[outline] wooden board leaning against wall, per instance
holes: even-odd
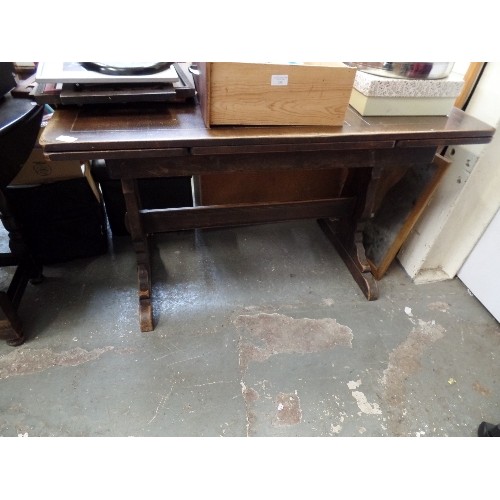
[[[399,178],[386,179],[384,195],[388,194],[375,219],[371,220],[367,225],[364,232],[366,252],[374,276],[378,281],[382,278],[413,228],[425,210],[451,162],[440,155],[436,155],[435,159],[425,172],[420,172],[417,177],[413,171],[402,171]],[[455,107],[465,109],[485,66],[486,62],[470,62],[464,76],[464,84],[460,93],[456,98]],[[400,210],[395,218],[394,211],[389,209],[392,202],[398,204]]]

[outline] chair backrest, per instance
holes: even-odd
[[[16,82],[14,76],[14,64],[11,62],[0,62],[0,97],[2,97],[12,90],[16,86]]]
[[[17,174],[28,158],[37,141],[38,136],[43,115],[43,106],[39,105],[35,105],[26,99],[16,99],[9,96],[7,96],[0,100],[0,189],[5,188]]]

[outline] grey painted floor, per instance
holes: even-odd
[[[458,279],[426,285],[414,285],[396,262],[380,283],[380,300],[368,303],[316,222],[308,221],[228,229],[164,234],[153,239],[155,331],[141,334],[138,322],[135,259],[128,237],[114,238],[108,254],[45,267],[43,284],[28,286],[19,308],[28,340],[17,349],[0,343],[0,436],[350,436],[475,436],[480,421],[500,422],[500,326]],[[1,269],[0,284],[5,286],[11,270]]]

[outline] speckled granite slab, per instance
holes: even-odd
[[[451,73],[447,78],[437,80],[407,79],[392,78],[374,75],[357,70],[354,83],[354,89],[367,96],[388,97],[448,97],[450,98],[458,96],[464,84],[463,78],[459,75]]]

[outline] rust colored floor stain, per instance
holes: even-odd
[[[88,351],[79,347],[60,352],[55,352],[48,348],[38,349],[30,349],[32,348],[14,350],[10,353],[0,358],[0,380],[14,376],[31,374],[43,371],[55,366],[76,366],[97,359],[104,353],[114,348],[113,345]]]
[[[300,405],[300,401],[297,394],[291,394],[279,393],[276,398],[275,402],[277,406],[276,414],[272,424],[275,426],[286,426],[295,425],[301,422],[302,416],[302,411]]]
[[[259,395],[257,391],[255,389],[251,388],[244,388],[242,391],[243,396],[245,400],[245,402],[250,403],[255,401],[259,399]]]
[[[338,345],[352,347],[352,330],[348,327],[340,324],[334,319],[329,318],[317,319],[302,318],[298,319],[279,314],[270,314],[263,313],[255,315],[239,315],[234,322],[237,327],[249,332],[250,338],[240,340],[240,367],[245,370],[250,361],[261,362],[276,354],[283,353],[310,353],[333,348]]]
[[[393,434],[397,435],[400,433],[399,424],[401,423],[404,412],[404,404],[406,401],[406,387],[405,383],[407,378],[418,371],[421,366],[421,359],[426,349],[436,341],[444,336],[445,329],[433,321],[427,322],[419,320],[419,326],[413,328],[406,340],[402,343],[390,353],[388,366],[384,371],[382,381],[384,388],[384,397],[392,414],[392,418]]]
[[[472,387],[473,387],[473,389],[479,393],[484,396],[488,396],[490,395],[490,391],[489,389],[478,382],[475,382]]]
[[[434,302],[427,305],[430,310],[434,310],[442,312],[448,312],[451,305],[445,302],[437,301],[439,302]]]
[[[255,435],[254,425],[257,419],[255,412],[253,410],[253,403],[259,399],[260,397],[259,393],[253,388],[247,388],[243,382],[241,382],[242,392],[244,402],[245,406],[246,416],[246,433],[247,437]]]

